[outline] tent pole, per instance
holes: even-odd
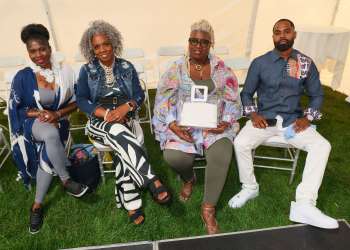
[[[55,32],[53,28],[53,24],[50,11],[49,8],[48,0],[42,0],[42,2],[44,6],[44,10],[46,14],[48,21],[49,28],[51,37],[53,42],[53,46],[55,51],[58,51],[59,48],[58,45]]]
[[[245,57],[250,58],[252,50],[253,40],[254,33],[256,21],[259,4],[259,0],[254,0],[252,8],[250,21],[249,24],[247,39],[246,51],[245,52]]]
[[[330,25],[333,26],[335,21],[335,19],[337,15],[340,2],[340,0],[337,0],[335,4],[334,11],[333,9],[332,17]]]

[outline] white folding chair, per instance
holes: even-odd
[[[115,173],[115,169],[106,169],[105,170],[104,165],[108,165],[113,164],[113,161],[110,159],[108,159],[106,153],[109,153],[109,156],[112,157],[113,152],[112,148],[106,145],[100,143],[96,141],[91,139],[90,141],[91,141],[93,145],[96,149],[98,160],[101,177],[103,183],[105,183],[105,173]]]
[[[250,65],[250,61],[248,58],[242,57],[237,57],[233,58],[229,58],[225,59],[225,65],[231,68],[236,73],[238,80],[239,85],[242,86],[244,83],[246,76],[248,70]]]
[[[62,63],[65,59],[65,54],[64,56],[63,52],[59,51],[54,51],[52,54],[54,58],[54,60],[60,63]]]
[[[270,156],[266,155],[257,155],[254,149],[252,153],[254,161],[255,163],[255,159],[262,159],[266,162],[267,160],[281,163],[282,162],[286,162],[286,164],[278,165],[267,165],[258,164],[254,163],[254,167],[263,168],[274,169],[279,170],[290,171],[291,175],[289,181],[290,185],[293,181],[300,153],[300,149],[296,148],[290,144],[281,136],[274,136],[269,138],[260,145],[262,146],[271,147],[284,149],[284,155],[279,157]]]
[[[0,125],[0,162],[0,170],[9,156],[11,152],[11,147],[4,133],[4,131],[7,131],[6,127],[2,125]]]
[[[185,55],[185,50],[183,46],[163,46],[159,48],[157,52],[158,60],[158,73],[159,79],[160,79],[162,75],[169,66],[171,62],[170,60],[175,57],[177,57]]]
[[[225,46],[217,46],[219,47],[214,47],[213,52],[214,55],[221,56],[225,56],[229,55],[229,48]]]
[[[123,52],[122,57],[131,61],[133,64],[138,75],[142,89],[143,89],[145,96],[144,107],[145,105],[145,114],[141,117],[139,113],[136,113],[136,119],[141,123],[149,123],[151,133],[153,134],[153,130],[151,118],[151,110],[148,90],[147,85],[147,75],[145,70],[144,63],[145,55],[143,49],[139,48],[126,48]]]
[[[8,56],[4,57],[0,57],[0,108],[1,108],[5,109],[4,112],[6,115],[6,110],[5,108],[7,103],[12,80],[15,75],[19,69],[20,69],[24,66],[26,62],[24,58],[19,56]]]

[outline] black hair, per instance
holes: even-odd
[[[48,29],[43,25],[41,24],[29,24],[22,28],[21,34],[21,38],[22,42],[26,44],[29,40],[34,39],[35,39],[48,43],[48,41],[50,37]]]
[[[283,18],[281,19],[280,19],[276,22],[275,23],[273,27],[273,32],[275,28],[275,27],[277,24],[278,23],[283,21],[288,22],[291,26],[293,30],[295,29],[295,25],[294,24],[291,20]]]

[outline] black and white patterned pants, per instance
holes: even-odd
[[[139,208],[142,206],[142,202],[139,189],[146,187],[155,177],[144,151],[133,133],[124,125],[117,123],[108,123],[92,116],[88,122],[87,127],[90,138],[111,147],[115,153],[113,160],[116,171],[115,175],[116,179],[115,194],[118,207],[123,207],[128,210],[134,210]]]

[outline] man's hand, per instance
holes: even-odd
[[[105,121],[109,122],[109,123],[113,122],[122,123],[124,122],[126,117],[125,117],[129,111],[129,106],[126,104],[122,104],[124,105],[121,105],[115,109],[114,110],[110,110],[107,115]]]
[[[310,125],[310,121],[305,117],[301,118],[298,118],[295,122],[293,127],[296,133],[302,132],[303,131],[309,127]]]
[[[252,123],[255,128],[266,129],[264,128],[268,127],[268,123],[266,121],[264,117],[255,112],[253,112],[250,114]]]
[[[169,126],[170,130],[174,133],[180,138],[188,142],[193,143],[193,139],[191,134],[185,129],[184,128],[177,125],[176,122],[173,122],[169,124]]]
[[[218,126],[216,127],[218,128],[213,128],[205,129],[204,132],[207,133],[220,134],[224,132],[229,126],[230,128],[230,123],[223,121],[221,122],[220,122]]]

